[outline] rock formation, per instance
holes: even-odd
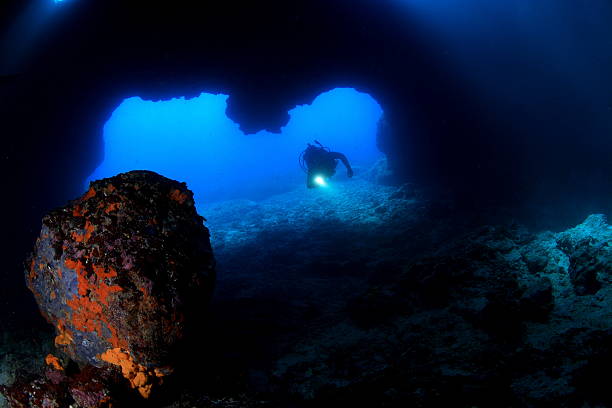
[[[55,346],[65,355],[79,364],[101,368],[112,366],[119,368],[132,387],[144,397],[150,396],[152,387],[173,371],[173,357],[194,320],[210,298],[214,284],[214,262],[207,229],[203,224],[203,218],[197,214],[192,194],[185,185],[148,171],[133,171],[94,182],[82,197],[50,213],[43,218],[42,228],[26,272],[27,285],[35,296],[43,316],[56,328]],[[54,366],[59,367],[59,362],[49,358]]]
[[[590,215],[583,223],[561,232],[533,232],[511,221],[483,227],[482,213],[458,212],[451,201],[431,201],[426,193],[410,185],[399,187],[373,185],[358,176],[345,183],[335,183],[333,189],[313,192],[304,188],[257,202],[242,200],[213,204],[205,208],[220,276],[205,337],[197,337],[198,350],[164,385],[164,399],[151,398],[148,402],[167,408],[211,406],[220,407],[352,406],[419,407],[441,406],[612,407],[607,375],[612,359],[609,345],[612,340],[612,253],[609,249],[612,228],[602,215]],[[67,388],[68,398],[87,408],[104,408],[106,395],[113,395],[113,406],[134,406],[111,391],[108,384],[123,383],[129,395],[143,401],[128,382],[114,364],[95,372],[101,384],[92,385],[89,369],[83,369],[77,380],[61,354],[45,349],[28,355],[47,356],[47,379],[25,384],[20,406],[8,392],[12,407],[38,407],[59,380]],[[127,373],[136,371],[124,352],[111,349],[106,358],[120,362]],[[0,373],[9,372],[0,358]],[[31,358],[21,364],[34,365]]]

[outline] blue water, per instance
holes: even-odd
[[[112,176],[118,173],[136,169],[152,170],[170,178],[187,182],[189,188],[193,190],[198,204],[234,198],[258,199],[271,194],[290,190],[304,183],[305,176],[299,167],[298,158],[307,143],[316,139],[333,150],[343,152],[355,168],[357,174],[382,156],[376,145],[377,123],[382,114],[382,109],[372,97],[351,88],[338,88],[319,95],[311,104],[296,107],[289,112],[290,120],[279,134],[264,131],[246,135],[225,114],[228,95],[204,93],[192,99],[178,98],[167,101],[152,102],[135,97],[124,100],[116,109],[104,127],[104,160],[86,181]],[[339,182],[346,178],[344,168],[339,163],[338,172],[332,181]]]

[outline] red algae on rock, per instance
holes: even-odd
[[[214,284],[214,262],[208,232],[196,210],[192,192],[185,185],[148,171],[134,171],[91,183],[89,190],[80,198],[44,216],[42,228],[26,272],[26,280],[38,303],[42,314],[56,329],[55,346],[65,355],[82,365],[120,368],[121,373],[141,396],[148,397],[164,375],[171,373],[173,360],[188,329],[211,296]],[[48,364],[55,366],[55,360],[48,358]]]
[[[178,189],[176,189],[171,192],[169,196],[172,200],[176,201],[181,204],[183,204],[189,197],[188,195]]]

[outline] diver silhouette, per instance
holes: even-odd
[[[302,168],[307,174],[307,178],[306,183],[308,188],[312,188],[325,185],[327,180],[335,174],[338,160],[342,161],[347,170],[347,177],[353,177],[353,171],[348,160],[344,154],[337,152],[332,152],[329,148],[325,147],[319,142],[315,140],[316,145],[308,144],[307,148],[300,154],[300,164]]]

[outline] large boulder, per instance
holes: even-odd
[[[577,295],[583,296],[596,294],[609,281],[612,270],[612,247],[609,243],[612,239],[612,228],[606,222],[606,217],[601,214],[595,214],[590,216],[581,224],[574,228],[559,234],[557,241],[558,248],[566,254],[569,261],[568,272],[570,280]]]
[[[43,316],[57,328],[55,343],[59,350],[78,363],[97,367],[116,366],[142,396],[148,397],[153,386],[173,370],[173,359],[190,326],[195,325],[212,293],[215,278],[213,257],[208,230],[203,224],[203,218],[197,214],[192,193],[185,185],[149,171],[133,171],[91,183],[89,190],[80,198],[52,211],[43,218],[42,228],[26,271],[27,285],[34,294]]]

